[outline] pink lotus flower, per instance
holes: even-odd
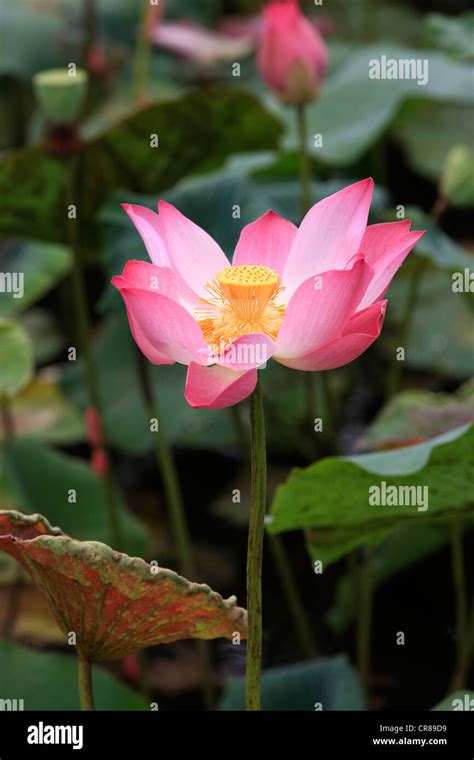
[[[159,201],[159,214],[138,205],[123,205],[140,234],[153,263],[128,261],[121,276],[112,279],[124,300],[133,337],[150,362],[158,364],[182,363],[188,365],[185,396],[191,406],[217,409],[233,405],[251,394],[257,382],[257,369],[271,357],[290,368],[312,371],[333,369],[353,361],[369,347],[380,334],[387,304],[383,297],[397,269],[425,232],[410,231],[410,221],[366,225],[373,189],[373,181],[366,178],[314,204],[298,228],[271,210],[243,229],[234,254],[232,267],[218,244],[209,235],[167,202]]]
[[[276,0],[265,7],[263,12],[264,26],[258,57],[258,65],[262,76],[269,88],[275,92],[279,98],[288,103],[298,104],[312,101],[318,97],[326,68],[326,49],[320,34],[312,23],[302,14],[297,0]]]

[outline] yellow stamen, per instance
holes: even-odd
[[[285,307],[276,303],[276,299],[283,289],[279,275],[275,270],[264,266],[242,265],[223,269],[217,274],[215,279],[206,285],[210,298],[201,300],[206,306],[197,310],[196,316],[206,341],[209,345],[217,346],[227,345],[241,336],[250,333],[264,333],[275,340],[283,319]]]

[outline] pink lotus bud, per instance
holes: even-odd
[[[326,49],[320,33],[302,13],[297,0],[276,0],[265,7],[263,13],[263,33],[258,56],[258,63],[261,74],[270,89],[274,91],[280,99],[288,103],[299,104],[315,100],[319,94],[326,67]]]

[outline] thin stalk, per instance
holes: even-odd
[[[181,572],[186,578],[193,580],[196,576],[196,570],[192,552],[191,540],[185,512],[179,480],[174,460],[160,419],[158,403],[151,380],[149,363],[137,347],[138,374],[143,397],[150,419],[158,419],[159,433],[152,433],[156,463],[162,476],[173,536],[178,554]],[[214,702],[214,696],[212,684],[212,666],[208,641],[197,640],[196,644],[201,664],[201,669],[203,677],[203,694],[206,707],[212,709]]]
[[[289,607],[300,649],[303,655],[307,659],[312,659],[316,653],[316,648],[311,628],[293,573],[281,536],[277,535],[269,535],[268,538],[273,557],[286,598]]]
[[[90,339],[90,329],[86,291],[81,255],[81,249],[77,230],[78,220],[74,218],[68,218],[68,230],[70,246],[72,251],[72,267],[71,276],[74,306],[78,340],[80,351],[84,361],[85,374],[87,393],[90,405],[96,408],[101,417],[101,403],[94,361]],[[120,550],[123,545],[121,528],[116,495],[117,491],[116,485],[109,467],[102,479],[107,507],[111,541],[115,549]],[[68,206],[78,209],[76,189],[76,164],[73,157],[70,167],[70,179],[68,197]],[[110,458],[105,441],[103,445],[109,464]]]
[[[371,670],[370,655],[371,635],[373,604],[372,550],[370,546],[365,545],[362,565],[359,569],[358,608],[357,629],[357,664],[361,682],[366,691],[369,692]]]
[[[415,256],[411,273],[408,290],[399,330],[397,342],[397,346],[404,347],[408,339],[418,301],[424,271],[426,267],[426,262],[425,260]],[[389,399],[399,390],[402,370],[402,363],[394,356],[388,373],[386,389],[386,398]],[[441,216],[445,211],[448,205],[446,199],[438,197],[432,207],[429,215],[434,221],[438,221]]]
[[[456,626],[456,661],[450,688],[450,694],[465,687],[466,678],[470,653],[470,646],[468,634],[468,606],[463,549],[463,531],[462,524],[456,520],[451,526],[451,543],[452,575],[455,592]]]
[[[138,104],[142,96],[146,93],[149,75],[152,47],[151,42],[149,25],[150,15],[153,9],[148,0],[141,0],[142,4],[138,29],[137,34],[137,40],[133,64],[132,83],[132,94],[134,103]]]
[[[80,654],[78,654],[79,672],[79,683],[80,707],[82,711],[94,711],[95,709],[93,690],[91,668],[91,664],[89,660]]]
[[[267,476],[266,469],[266,448],[263,403],[260,381],[259,378],[250,400],[251,438],[251,453],[252,469],[247,561],[247,593],[248,629],[246,667],[246,711],[257,711],[261,710],[260,694],[261,659],[262,655],[262,569]]]
[[[316,650],[310,625],[291,565],[288,558],[283,541],[279,535],[268,535],[268,539],[279,578],[294,625],[301,652],[304,657],[309,659],[314,656]],[[241,409],[240,405],[230,407],[236,438],[240,445],[241,451],[245,452],[248,448],[247,433],[240,414]]]

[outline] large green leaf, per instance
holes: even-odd
[[[178,100],[159,103],[136,113],[102,135],[99,139],[89,142],[75,158],[75,202],[78,208],[79,227],[83,242],[97,246],[96,214],[108,195],[119,188],[129,192],[156,193],[174,185],[183,176],[216,168],[233,152],[276,148],[282,126],[260,103],[254,96],[236,88],[214,86],[191,91]],[[71,169],[70,164],[45,153],[41,146],[11,151],[0,165],[0,233],[5,236],[22,237],[25,233],[25,218],[29,237],[52,242],[67,242],[67,205],[72,202],[68,191]],[[150,147],[157,135],[159,147]]]
[[[474,109],[472,105],[468,105],[425,102],[406,109],[395,122],[392,132],[393,137],[401,144],[411,167],[421,174],[437,182],[441,173],[448,154],[454,145],[472,145],[472,131],[471,127],[474,117]]]
[[[14,502],[25,513],[42,513],[55,525],[60,524],[65,531],[81,539],[110,542],[107,506],[103,482],[85,462],[49,448],[40,441],[18,439],[7,445],[3,454],[3,466],[0,470],[0,499],[4,507]],[[142,556],[145,548],[145,530],[123,507],[118,496],[121,526],[124,538],[124,549],[132,555]],[[67,498],[72,488],[76,493],[76,503],[70,503]]]
[[[460,293],[453,290],[452,271],[437,271],[426,269],[422,274],[416,306],[405,351],[405,364],[412,369],[436,372],[460,378],[469,377],[474,374],[473,333],[472,326],[472,313],[467,299],[473,296],[469,293]],[[407,296],[407,278],[398,275],[390,288],[388,314],[389,323],[386,328],[395,320],[398,324],[405,307]],[[397,344],[390,341],[387,335],[380,345],[388,351],[391,358]],[[457,270],[463,272],[463,265]]]
[[[6,243],[0,253],[0,262],[1,270],[4,274],[13,276],[19,273],[23,275],[23,291],[20,297],[16,297],[13,292],[6,292],[0,301],[0,317],[10,317],[25,309],[45,294],[69,271],[71,263],[71,255],[68,249],[59,245],[39,243],[31,243],[23,244],[16,242],[14,243]]]
[[[5,699],[22,699],[24,711],[56,711],[79,710],[78,671],[77,658],[72,655],[40,652],[18,646],[8,641],[0,641],[0,698]],[[130,688],[96,665],[93,669],[93,684],[96,709],[117,711],[144,710],[148,708],[143,699]]]
[[[273,501],[268,529],[272,534],[301,529],[307,531],[308,546],[312,557],[328,563],[336,561],[354,548],[368,542],[377,543],[394,530],[408,524],[448,522],[456,518],[468,519],[474,517],[474,506],[470,482],[474,458],[474,428],[464,426],[422,444],[386,452],[347,457],[337,457],[324,459],[304,469],[294,469],[285,484],[279,488]],[[382,488],[384,483],[388,487],[428,487],[428,505],[373,506],[368,502],[373,488]]]
[[[451,61],[448,57],[431,50],[414,49],[378,43],[370,46],[353,50],[344,61],[328,79],[318,102],[308,107],[308,145],[314,155],[330,164],[345,165],[352,163],[380,136],[396,115],[404,101],[408,99],[428,99],[462,104],[474,102],[470,66]],[[429,59],[429,76],[427,85],[418,85],[415,79],[404,79],[378,80],[369,78],[369,62],[374,59],[380,60],[382,55],[389,59]],[[298,142],[294,115],[289,108],[274,106],[288,122],[289,128],[286,144],[291,150]],[[314,147],[313,134],[320,134],[324,137],[322,147]]]
[[[30,380],[33,368],[32,349],[28,335],[22,326],[15,321],[0,321],[0,395],[13,396],[23,388]]]
[[[331,711],[346,710],[359,711],[365,709],[365,699],[355,671],[345,656],[319,658],[321,659],[267,670],[262,673],[261,691],[262,711]],[[233,679],[226,682],[220,708],[224,711],[237,711],[245,709],[245,679]]]
[[[394,396],[381,411],[357,443],[357,450],[379,450],[407,446],[418,440],[431,438],[474,419],[474,383],[470,381],[461,386],[456,394],[436,393],[420,390],[405,391]],[[425,524],[417,525],[410,524],[389,535],[374,551],[372,567],[373,580],[375,589],[397,573],[436,551],[449,540],[449,531],[446,525]],[[352,577],[347,572],[338,581],[334,606],[327,615],[328,624],[340,633],[351,623],[355,615],[355,596]]]

